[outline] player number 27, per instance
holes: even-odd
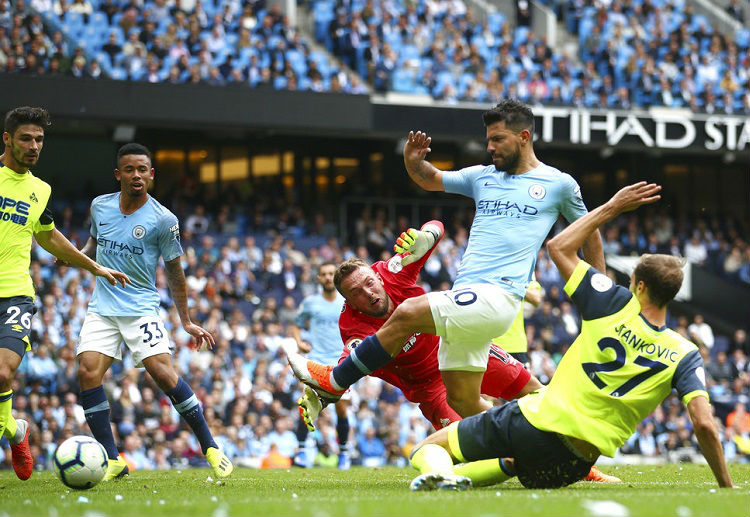
[[[163,333],[160,328],[158,322],[149,322],[151,323],[146,323],[139,326],[144,332],[144,336],[143,343],[145,344],[150,343],[153,338],[154,338],[154,334],[148,329],[149,325],[153,326],[157,333],[156,337],[157,341],[163,337]]]
[[[624,346],[615,338],[607,337],[600,340],[597,344],[601,351],[608,349],[613,349],[616,355],[615,360],[601,363],[591,362],[582,363],[582,367],[587,376],[599,389],[603,389],[607,387],[606,383],[596,374],[599,372],[612,372],[624,367],[626,360],[626,351]],[[613,390],[610,395],[614,397],[621,397],[649,378],[666,369],[668,366],[663,363],[649,359],[639,354],[634,360],[634,364],[647,368],[646,370],[634,376],[624,383]]]

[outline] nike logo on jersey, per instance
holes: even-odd
[[[99,221],[99,226],[109,225],[107,224],[109,223],[100,222]]]

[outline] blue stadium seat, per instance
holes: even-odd
[[[736,39],[736,43],[738,47],[744,50],[748,49],[750,46],[750,29],[746,28],[742,28],[737,32]]]
[[[395,70],[392,76],[392,89],[397,92],[404,93],[413,93],[414,89],[414,84],[412,74],[411,72],[400,67],[399,69]]]
[[[110,73],[110,77],[115,80],[126,80],[127,78],[127,73],[124,68],[118,67],[116,67],[112,69]]]

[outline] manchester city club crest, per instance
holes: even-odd
[[[546,188],[540,184],[534,184],[529,187],[529,194],[533,199],[540,200],[544,198],[546,194]]]
[[[146,232],[146,230],[143,226],[139,225],[138,225],[133,228],[132,234],[135,239],[141,239],[145,236]]]

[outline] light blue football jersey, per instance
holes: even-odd
[[[155,286],[156,270],[160,256],[166,261],[171,261],[183,254],[179,238],[179,226],[177,217],[152,197],[133,214],[125,215],[120,210],[120,192],[100,196],[94,199],[91,205],[91,235],[97,242],[96,258],[99,264],[123,272],[129,276],[132,284],[112,286],[103,278],[97,276],[95,289],[88,306],[88,311],[105,316],[135,316],[158,315],[160,298]]]
[[[343,344],[338,323],[344,302],[344,298],[338,292],[334,301],[327,301],[321,293],[309,296],[302,301],[295,319],[295,324],[302,329],[303,336],[312,346],[312,350],[306,355],[310,359],[323,364],[337,364],[343,349]],[[305,332],[304,327],[309,321],[309,329]]]
[[[571,176],[544,164],[519,176],[496,170],[495,166],[474,166],[442,174],[445,192],[461,194],[474,199],[476,209],[466,250],[459,267],[454,288],[476,283],[490,283],[498,285],[523,298],[534,269],[538,251],[560,213],[569,222],[575,221],[587,213],[578,184]]]

